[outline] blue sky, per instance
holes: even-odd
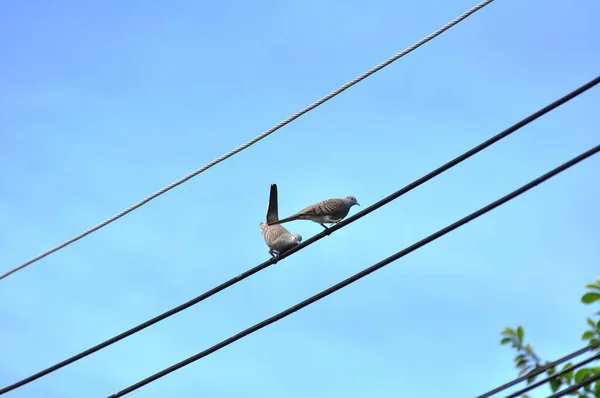
[[[473,7],[474,1],[273,2],[110,1],[11,2],[0,5],[0,182],[0,271],[5,271],[101,221],[248,140]],[[438,38],[255,145],[90,236],[0,281],[0,383],[2,387],[32,374],[192,298],[270,257],[257,225],[264,220],[270,183],[278,183],[281,218],[323,198],[355,195],[364,208],[595,77],[598,73],[598,1],[575,2],[498,0]],[[321,301],[218,352],[128,395],[132,397],[376,397],[420,396],[471,397],[515,377],[511,350],[498,344],[501,329],[523,323],[526,337],[543,358],[553,359],[580,348],[586,317],[595,310],[578,302],[586,284],[598,277],[600,185],[596,184],[600,158],[591,158],[504,206]],[[308,297],[394,253],[518,187],[598,143],[600,88],[593,89],[440,177],[293,256],[194,307],[76,363],[6,395],[17,398],[106,397]],[[322,230],[318,224],[299,221],[286,226],[306,239]]]

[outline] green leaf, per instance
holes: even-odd
[[[589,384],[585,384],[587,385],[583,386],[584,391],[591,392],[591,385]]]
[[[503,330],[502,334],[507,335],[512,335],[514,334],[514,330],[512,328],[508,327]]]
[[[536,379],[538,375],[533,375],[535,376],[530,376],[527,380],[527,384],[529,384],[533,383]]]
[[[600,320],[599,319],[596,326],[596,330],[600,335]]]
[[[528,372],[529,368],[529,366],[524,366],[526,367],[521,368],[519,372],[519,376],[522,376]]]
[[[511,342],[512,339],[510,337],[506,337],[502,339],[500,343],[501,343],[501,345],[507,344],[507,343]]]
[[[522,341],[523,341],[524,332],[522,327],[520,325],[517,329],[517,335],[519,340]],[[599,300],[600,298],[600,293],[599,295]]]
[[[586,285],[586,288],[591,289],[600,290],[600,285],[595,283],[591,284]]]
[[[589,285],[585,285],[585,287],[591,290],[600,290],[600,285],[596,283],[590,283]]]
[[[574,379],[575,383],[580,383],[584,378],[588,377],[589,373],[589,369],[585,368],[578,370],[575,374],[575,375]]]
[[[566,370],[568,368],[572,367],[572,363],[570,362],[568,362],[568,363],[564,365],[562,370]]]
[[[554,375],[556,371],[555,368],[556,367],[551,367],[549,368],[548,368],[546,372],[548,376],[550,376]]]
[[[552,388],[552,392],[556,392],[561,387],[559,386],[563,383],[559,380],[561,379],[553,379],[551,380],[550,381],[550,388]]]
[[[581,299],[582,302],[586,304],[590,304],[595,302],[596,301],[600,300],[600,293],[593,292],[589,292],[589,293],[584,294]]]
[[[550,384],[552,391],[552,392],[556,392],[560,387],[562,383],[560,379],[555,378],[550,380]]]
[[[582,338],[584,340],[588,340],[594,337],[595,333],[592,331],[587,331],[583,333]]]
[[[522,367],[528,363],[529,362],[525,359],[522,359],[518,361],[516,365],[518,367]]]
[[[566,384],[571,384],[573,376],[573,371],[566,372],[568,373],[563,374],[563,378],[566,382]]]
[[[533,367],[530,366],[532,365],[527,365],[526,369],[530,369],[529,370],[528,372],[524,372],[520,375],[526,374],[524,375],[528,376],[527,380],[527,383],[530,384],[536,380],[536,379],[540,374],[541,373],[537,373],[540,367],[540,366],[537,365]]]
[[[587,321],[588,325],[589,325],[594,328],[596,327],[596,323],[590,318],[587,318]]]
[[[518,354],[514,359],[514,363],[515,361],[516,366],[520,366],[518,365],[521,361],[525,360],[526,362],[525,355],[521,354]]]
[[[591,369],[590,367],[590,371],[592,372],[592,374],[600,373],[600,367],[593,367]]]

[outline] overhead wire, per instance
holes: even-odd
[[[587,385],[600,380],[600,371],[592,376],[584,379],[578,383],[572,385],[547,397],[548,398],[557,398],[565,396],[573,393],[586,386]]]
[[[599,359],[600,359],[600,354],[597,354],[586,359],[556,373],[543,379],[533,383],[505,397],[506,398],[518,398],[524,394],[530,391],[546,384],[550,382],[551,380],[556,379],[565,374],[573,371]]]
[[[322,104],[404,56],[453,27],[471,15],[494,1],[495,0],[484,0],[453,20],[414,44],[383,62],[367,71],[325,96],[252,139],[244,144],[219,157],[182,178],[174,182],[126,209],[91,228],[27,261],[0,275],[0,279],[5,278],[18,270],[22,269],[102,228],[115,221],[152,200],[203,172],[217,164],[249,147]]]
[[[146,378],[108,397],[113,398],[121,397],[140,388],[223,348],[230,344],[288,316],[301,309],[318,301],[393,262],[422,247],[515,198],[576,164],[600,151],[600,145],[598,145],[577,156],[499,199],[489,204],[402,250],[350,277],[275,315],[244,330],[199,353],[192,356]]]
[[[360,212],[332,226],[307,240],[290,250],[285,252],[277,259],[272,258],[209,290],[189,301],[159,315],[122,333],[22,380],[0,389],[0,395],[29,383],[111,345],[146,328],[196,304],[268,267],[340,229],[369,214],[439,175],[497,142],[544,115],[562,105],[600,83],[600,75],[594,79],[574,90],[494,136],[397,191],[391,194]]]
[[[533,376],[537,376],[545,372],[549,369],[557,366],[563,363],[573,359],[587,352],[596,348],[600,347],[600,342],[596,342],[588,345],[555,361],[542,366],[528,373],[502,385],[488,392],[475,398],[488,398],[498,393],[515,385],[524,381]]]

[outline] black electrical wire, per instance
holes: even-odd
[[[600,373],[596,373],[596,374],[585,379],[580,382],[573,385],[555,393],[547,398],[558,398],[572,393],[577,391],[581,388],[596,381],[600,380]]]
[[[543,373],[551,367],[555,367],[561,364],[579,356],[595,348],[600,347],[600,342],[596,342],[580,349],[561,358],[553,362],[543,366],[527,374],[502,385],[484,394],[475,398],[487,398],[515,385],[533,376],[539,375]]]
[[[329,295],[383,267],[447,234],[501,205],[513,199],[541,183],[600,151],[600,144],[583,153],[503,197],[478,210],[416,243],[377,263],[323,291],[241,332],[199,353],[194,355],[132,385],[108,397],[113,398],[121,397],[173,372],[215,352],[240,339],[290,315],[295,312]]]
[[[243,280],[306,247],[378,209],[421,185],[499,141],[535,120],[555,109],[600,83],[600,75],[592,80],[534,113],[510,127],[436,169],[431,172],[356,214],[334,225],[305,241],[299,245],[281,254],[278,259],[272,258],[209,290],[193,299],[155,317],[124,332],[43,370],[37,373],[0,390],[0,395],[22,386],[64,367],[136,333],[175,314],[184,310]]]
[[[561,371],[557,372],[553,375],[541,380],[531,384],[509,395],[504,398],[517,398],[529,391],[537,388],[569,372],[573,371],[590,363],[599,359],[600,359],[600,355],[595,355],[580,362],[575,364],[568,368]],[[531,378],[531,375],[527,376]]]

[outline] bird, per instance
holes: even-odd
[[[323,228],[328,229],[323,223],[337,223],[347,216],[352,206],[356,205],[360,206],[357,200],[354,196],[347,196],[342,199],[328,199],[309,206],[286,218],[279,220],[268,222],[269,227],[295,220],[310,220],[320,224]]]
[[[278,220],[278,200],[277,185],[271,183],[269,200],[266,217],[266,223],[262,222],[259,225],[263,237],[269,249],[269,254],[273,257],[278,258],[281,254],[299,244],[302,242],[302,236],[299,234],[292,234],[287,229],[280,225],[268,225],[269,222],[274,222]]]

